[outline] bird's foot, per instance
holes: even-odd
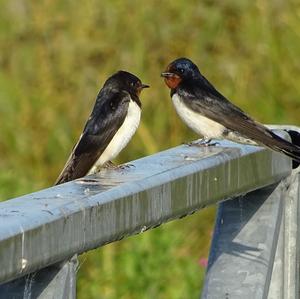
[[[112,162],[113,161],[109,161],[105,163],[103,167],[103,168],[110,169],[120,169],[122,170],[127,169],[132,167],[136,167],[132,164],[125,164],[117,165]]]
[[[111,161],[109,161],[105,163],[101,168],[112,169],[117,169],[118,167],[119,166],[115,164]]]
[[[219,145],[219,142],[210,142],[213,140],[211,139],[204,138],[199,141],[195,141],[193,142],[187,143],[188,146],[192,146],[203,147],[214,146]]]
[[[135,165],[131,164],[120,164],[122,165],[118,165],[118,169],[123,169],[121,170],[132,168],[130,167],[135,167]]]

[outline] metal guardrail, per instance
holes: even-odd
[[[296,299],[300,298],[299,279],[299,245],[300,180],[299,167],[292,171],[291,175],[282,181],[268,187],[249,193],[242,197],[238,197],[231,201],[224,202],[219,205],[205,283],[201,299],[217,299],[221,298],[230,299],[248,298],[281,299]],[[277,128],[292,130],[300,132],[298,127],[273,126]]]
[[[103,170],[98,174],[0,203],[0,284],[0,298],[8,298],[8,294],[22,294],[22,298],[75,298],[76,264],[74,259],[68,263],[59,263],[72,256],[133,234],[139,233],[167,221],[184,216],[206,206],[262,188],[279,182],[291,173],[291,160],[281,154],[259,147],[240,145],[224,141],[217,147],[202,148],[184,145],[131,162],[133,166],[127,169],[111,170]],[[212,281],[211,263],[215,263],[211,257],[206,286]],[[279,218],[280,212],[279,200],[271,209]],[[249,222],[252,218],[246,212],[244,221]],[[211,297],[206,287],[207,298],[221,298],[225,297]],[[271,226],[271,222],[265,220],[265,223]],[[33,275],[35,283],[31,285],[32,279]],[[218,252],[218,262],[221,256]],[[36,272],[30,276],[25,275]]]

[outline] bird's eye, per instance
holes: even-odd
[[[183,68],[179,68],[179,71],[182,75],[184,73],[184,69]]]
[[[134,84],[132,81],[130,84],[133,88]]]

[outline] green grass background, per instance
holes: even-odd
[[[96,94],[106,78],[120,68],[136,74],[152,87],[142,94],[143,109],[142,122],[136,134],[126,149],[119,156],[117,162],[129,161],[173,146],[196,137],[179,120],[171,104],[168,91],[159,75],[170,61],[181,56],[189,57],[199,65],[202,72],[229,98],[261,122],[269,123],[300,124],[300,2],[295,0],[219,1],[150,0],[146,1],[96,0],[80,1],[44,0],[36,1],[13,0],[0,0],[0,170],[0,195],[3,200],[51,186],[60,171],[92,108]],[[207,257],[215,209],[209,208],[190,216],[137,236],[104,247],[82,256],[78,284],[78,299],[106,298],[198,298],[205,271],[199,260]]]

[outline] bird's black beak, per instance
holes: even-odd
[[[137,88],[137,94],[140,95],[141,91],[145,88],[149,88],[150,86],[146,84],[141,83]]]
[[[162,74],[161,72],[161,77],[168,78],[178,77],[179,76],[174,73],[168,72],[163,72]]]
[[[142,83],[141,85],[141,89],[147,88],[151,87],[149,85],[145,84]]]

